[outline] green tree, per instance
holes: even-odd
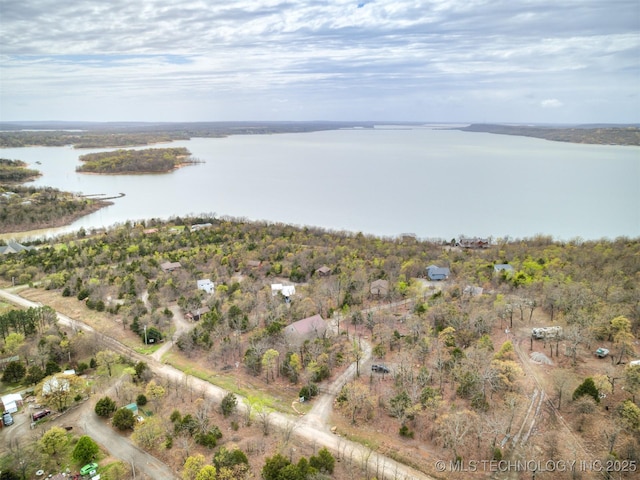
[[[99,448],[96,442],[90,437],[86,435],[82,435],[74,447],[72,454],[72,458],[77,462],[81,464],[85,464],[90,462],[95,459],[99,452]]]
[[[120,360],[120,356],[116,353],[110,350],[106,350],[96,353],[96,360],[98,365],[103,372],[105,368],[109,377],[112,375],[112,370],[114,365]]]
[[[26,374],[26,369],[22,362],[17,361],[13,361],[8,363],[5,369],[2,377],[2,381],[8,383],[14,383],[18,382],[24,378]]]
[[[4,348],[9,355],[14,355],[20,347],[24,344],[25,338],[24,334],[16,333],[11,333],[5,338],[4,343]]]
[[[95,409],[95,413],[99,416],[103,417],[107,417],[117,410],[116,402],[109,397],[105,396],[99,400],[96,404]]]
[[[234,393],[229,392],[223,399],[221,403],[221,410],[224,416],[224,417],[228,417],[236,411],[237,405],[237,399]]]
[[[52,427],[43,435],[39,442],[39,445],[43,453],[50,455],[55,456],[65,448],[69,441],[66,431],[60,427]]]
[[[129,408],[122,407],[115,412],[112,422],[114,426],[120,430],[132,429],[135,423],[135,418],[133,413]]]
[[[164,430],[163,421],[157,416],[153,416],[140,423],[137,423],[132,434],[132,440],[138,445],[147,450],[151,450],[158,446],[163,438]]]
[[[214,456],[213,463],[217,470],[219,471],[226,467],[227,469],[236,465],[244,464],[248,465],[248,459],[245,453],[238,449],[228,450],[223,446]]]
[[[186,460],[183,468],[181,476],[182,480],[195,480],[198,473],[203,467],[205,464],[205,458],[202,454],[198,454],[193,456],[189,456]]]
[[[195,478],[195,480],[216,480],[216,470],[214,466],[212,465],[205,465],[198,473]]]
[[[618,412],[624,424],[631,432],[640,433],[640,408],[635,403],[630,400],[625,400],[618,408]]]
[[[279,476],[281,471],[290,464],[289,460],[280,454],[277,454],[272,457],[266,458],[265,463],[262,470],[262,476],[264,480],[280,480]]]
[[[278,357],[279,357],[279,352],[274,349],[269,349],[263,354],[262,361],[262,365],[266,372],[266,378],[267,384],[269,381],[269,373],[274,380],[274,372]]]
[[[591,377],[587,377],[582,384],[577,387],[573,394],[573,399],[574,401],[580,397],[586,395],[591,396],[599,404],[600,400],[599,392],[596,386],[594,381]]]
[[[39,383],[45,376],[45,372],[37,365],[32,365],[28,370],[27,374],[25,378],[25,383],[28,385],[33,385]]]
[[[325,446],[319,450],[317,456],[312,456],[309,460],[310,466],[316,469],[322,473],[332,474],[334,470],[335,464],[335,459]]]

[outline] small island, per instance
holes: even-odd
[[[192,158],[189,150],[183,147],[177,148],[155,148],[140,150],[127,150],[121,149],[114,151],[88,154],[78,157],[84,164],[76,168],[76,171],[84,173],[115,174],[167,173],[187,164],[199,163]]]

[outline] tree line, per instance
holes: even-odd
[[[80,172],[93,173],[158,173],[171,171],[182,164],[194,163],[193,159],[189,158],[190,152],[185,147],[173,148],[134,150],[121,150],[88,154],[78,157],[84,163],[75,169]]]

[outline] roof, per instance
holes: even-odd
[[[494,270],[498,272],[499,271],[513,271],[514,269],[511,265],[507,264],[497,264],[495,265],[494,266]]]
[[[450,273],[450,269],[445,267],[440,267],[433,265],[426,267],[427,273],[432,279],[434,276],[448,277]]]
[[[315,333],[323,333],[327,327],[325,320],[318,314],[295,322],[285,328],[285,332],[291,334],[296,334],[300,336],[306,336]]]
[[[288,297],[289,297],[295,294],[295,286],[291,285],[273,284],[271,284],[271,287],[272,295],[274,295],[278,292],[280,292],[283,296]]]
[[[320,267],[315,271],[321,274],[329,274],[331,271],[331,269],[325,265],[324,265]]]
[[[18,253],[24,251],[28,251],[33,249],[33,247],[24,246],[19,243],[15,241],[9,240],[11,241],[7,241],[7,246],[0,246],[0,254],[5,254]]]
[[[21,394],[13,393],[15,394],[8,394],[1,397],[1,400],[6,409],[8,409],[8,405],[12,403],[18,403],[23,401]]]
[[[136,403],[132,403],[125,406],[123,407],[137,413],[138,407]]]
[[[211,289],[211,291],[214,287],[214,283],[209,279],[200,279],[202,280],[197,280],[197,287],[198,289],[207,290]]]
[[[178,262],[165,262],[159,265],[163,271],[171,271],[182,267],[182,265]]]

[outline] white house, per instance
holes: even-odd
[[[272,284],[271,286],[272,296],[274,296],[278,293],[282,294],[283,296],[288,298],[295,294],[295,287],[296,286],[292,285]]]
[[[8,394],[1,397],[1,401],[4,407],[4,411],[8,411],[10,413],[16,413],[18,410],[18,406],[22,405],[23,400],[21,394]]]
[[[202,280],[197,280],[197,289],[202,290],[209,294],[213,293],[215,286],[213,282],[209,279],[200,279]]]

